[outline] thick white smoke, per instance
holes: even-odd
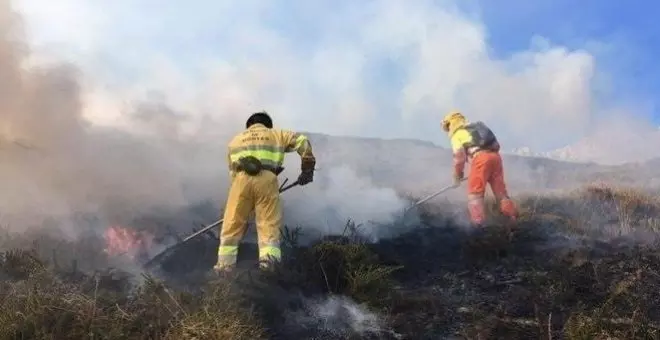
[[[376,186],[368,177],[360,177],[351,167],[338,165],[333,167],[323,168],[316,174],[316,178],[313,184],[303,188],[296,193],[288,193],[285,202],[285,206],[291,213],[286,220],[288,224],[310,228],[325,234],[340,233],[350,217],[352,223],[358,224],[363,235],[375,239],[386,232],[379,229],[395,220],[400,213],[406,208],[407,202],[393,188]]]
[[[287,315],[287,321],[292,329],[303,330],[308,329],[320,332],[327,336],[339,336],[343,337],[360,336],[367,337],[380,335],[391,332],[384,325],[381,317],[368,310],[365,306],[359,305],[347,297],[339,296],[331,296],[318,300],[310,300],[306,301],[302,309]]]
[[[0,49],[2,134],[6,140],[1,167],[3,215],[14,230],[50,217],[65,218],[80,213],[97,215],[109,221],[124,220],[157,210],[176,210],[208,199],[221,210],[227,190],[225,155],[226,143],[233,134],[241,130],[248,113],[265,108],[272,113],[278,127],[330,133],[396,137],[405,136],[448,143],[437,123],[444,111],[458,107],[465,110],[471,120],[483,119],[493,127],[507,149],[526,144],[532,134],[538,147],[559,144],[588,130],[598,106],[595,98],[599,70],[596,57],[587,50],[570,50],[539,39],[528,49],[501,60],[490,57],[486,31],[481,23],[459,11],[450,3],[384,1],[356,6],[337,6],[337,18],[321,16],[326,5],[300,6],[302,17],[323,17],[313,23],[314,44],[300,46],[291,32],[270,27],[266,18],[277,6],[260,2],[222,3],[213,17],[203,2],[190,2],[181,13],[173,3],[155,8],[124,1],[94,5],[76,0],[69,0],[67,14],[54,11],[43,3],[27,0],[18,4],[28,24],[23,27],[9,0],[2,0]],[[381,235],[376,225],[388,223],[406,204],[393,191],[431,192],[449,183],[449,156],[430,147],[388,149],[374,141],[359,151],[334,139],[318,151],[319,167],[315,184],[286,194],[287,222],[329,232],[340,232],[348,218],[364,225],[372,235]],[[185,59],[172,50],[164,50],[164,40],[173,46],[190,46],[221,30],[222,51],[200,52],[194,60]],[[365,170],[341,158],[357,159],[375,166]],[[516,175],[507,162],[510,176],[533,182],[535,177],[527,173]],[[222,28],[218,16],[242,18]],[[399,69],[403,75],[385,81],[382,74]],[[24,140],[37,148],[27,150],[9,141]],[[296,177],[296,165],[288,166],[287,175]],[[59,24],[76,22],[74,31]],[[563,127],[549,132],[547,125]],[[449,195],[464,197],[462,190]],[[141,19],[150,17],[147,27]],[[394,59],[397,65],[386,67]]]
[[[154,132],[149,135],[137,135],[114,128],[92,126],[82,115],[85,106],[80,73],[74,65],[63,63],[39,66],[24,66],[30,54],[23,38],[18,16],[11,9],[7,0],[0,3],[0,92],[0,178],[0,201],[3,223],[14,231],[40,225],[50,219],[65,221],[79,215],[91,214],[110,222],[129,219],[159,208],[177,209],[205,199],[213,198],[217,200],[226,182],[226,172],[220,171],[219,148],[211,149],[203,143],[197,144],[197,140],[187,140],[176,135],[176,126],[158,123],[174,121],[173,114],[153,99],[146,104],[132,103],[127,114],[135,121],[151,127]],[[72,223],[60,223],[62,230],[74,237],[76,226]]]

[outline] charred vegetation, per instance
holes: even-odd
[[[360,226],[348,222],[342,235],[327,236],[307,245],[300,244],[301,229],[284,228],[284,261],[267,273],[256,269],[256,246],[244,243],[240,252],[241,267],[229,277],[209,277],[208,272],[215,260],[216,238],[204,235],[182,247],[162,262],[157,271],[142,274],[137,256],[120,264],[98,250],[104,241],[91,238],[67,244],[51,235],[19,235],[3,233],[0,242],[4,251],[0,257],[0,339],[38,339],[85,338],[110,339],[434,339],[448,338],[483,339],[660,339],[660,295],[656,294],[660,281],[660,252],[657,247],[660,205],[656,198],[633,190],[591,186],[563,196],[528,197],[518,201],[523,209],[522,219],[512,228],[504,228],[496,217],[490,228],[478,233],[445,216],[456,207],[427,204],[421,207],[422,225],[396,237],[372,243],[362,236]],[[92,271],[76,262],[92,259],[99,270]],[[498,216],[493,203],[491,215]]]

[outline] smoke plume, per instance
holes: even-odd
[[[219,158],[215,150],[209,153],[206,148],[197,146],[193,141],[176,139],[176,118],[156,102],[132,106],[130,114],[134,120],[154,127],[156,133],[140,136],[116,129],[93,126],[83,116],[83,93],[80,73],[75,65],[64,63],[42,66],[24,66],[30,55],[21,31],[19,18],[11,9],[8,1],[2,1],[0,9],[0,112],[1,159],[0,163],[2,222],[11,229],[18,230],[42,223],[46,218],[67,219],[79,214],[93,214],[109,220],[134,216],[162,207],[176,209],[204,199],[213,198],[222,191],[224,173],[210,160]],[[217,183],[212,191],[208,183]]]
[[[181,211],[188,206],[210,201],[217,207],[214,212],[217,217],[227,189],[226,143],[233,133],[240,131],[244,118],[223,119],[221,123],[210,118],[189,125],[189,113],[178,110],[162,95],[151,93],[141,99],[128,102],[123,108],[123,114],[130,123],[130,130],[91,124],[85,116],[88,97],[83,89],[83,76],[76,65],[62,62],[24,66],[32,56],[21,30],[19,17],[11,8],[8,1],[3,1],[1,10],[0,71],[0,105],[2,141],[0,172],[2,178],[0,204],[3,208],[2,222],[13,231],[42,226],[45,221],[59,221],[55,224],[71,237],[75,237],[81,229],[79,216],[95,216],[101,226],[130,220],[159,211]],[[329,217],[327,232],[336,231],[349,217],[361,221],[389,219],[392,212],[402,207],[403,201],[392,189],[374,187],[367,177],[359,177],[348,167],[328,167],[317,175],[317,182],[287,205],[297,206],[292,224],[317,225],[319,220]],[[189,227],[183,218],[180,226]],[[213,217],[206,212],[205,218]]]
[[[264,2],[218,3],[213,11],[199,1],[184,7],[194,22],[185,21],[173,5],[147,9],[127,1],[94,7],[83,1],[70,0],[68,18],[36,0],[18,3],[31,25],[24,27],[7,0],[3,0],[1,12],[1,37],[2,155],[2,221],[14,229],[40,224],[46,217],[73,221],[61,228],[75,235],[75,216],[96,215],[107,224],[161,211],[183,211],[191,205],[210,202],[214,208],[181,219],[182,229],[189,222],[210,222],[219,216],[227,191],[226,141],[241,129],[248,112],[264,109],[272,112],[278,127],[327,133],[395,137],[410,137],[448,144],[437,123],[445,111],[459,107],[473,120],[483,119],[492,126],[506,149],[527,145],[535,149],[571,143],[592,126],[599,108],[597,87],[602,72],[594,52],[586,49],[571,50],[537,38],[528,49],[500,59],[491,57],[484,25],[450,4],[378,2],[355,6],[337,5],[334,16],[308,22],[328,10],[325,5],[301,6],[292,22],[309,24],[313,43],[300,44],[295,33],[269,26],[269,15],[279,16],[278,7]],[[450,183],[450,156],[447,151],[410,141],[350,141],[313,135],[320,168],[312,185],[285,193],[286,223],[328,232],[340,232],[347,218],[364,225],[372,236],[382,235],[377,226],[390,222],[407,204],[397,193],[428,194]],[[514,188],[556,187],[567,176],[553,172],[553,164],[515,164],[507,160],[507,174]],[[182,57],[156,43],[166,41],[168,46],[190,46],[212,36],[222,40],[222,50],[190,52],[199,57]],[[289,156],[285,176],[297,177],[298,160]],[[241,17],[220,28],[218,14],[225,18]],[[450,198],[465,198],[463,189],[445,195]],[[76,23],[75,32],[63,26],[61,22]],[[149,13],[149,25],[143,23],[140,13]],[[549,132],[547,126],[562,126]]]

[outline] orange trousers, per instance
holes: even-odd
[[[476,225],[483,225],[485,218],[485,205],[484,200],[487,183],[489,184],[492,191],[500,206],[500,211],[506,216],[515,221],[518,214],[517,208],[512,200],[509,198],[504,178],[502,159],[498,152],[481,151],[476,153],[472,159],[470,170],[467,181],[468,189],[468,208],[471,222]]]

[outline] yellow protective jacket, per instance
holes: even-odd
[[[252,156],[260,160],[264,168],[269,169],[274,171],[282,167],[286,153],[296,151],[301,157],[303,170],[314,168],[315,160],[312,150],[311,144],[305,135],[285,130],[272,128],[271,130],[262,124],[254,124],[233,138],[229,144],[227,158],[230,174],[232,178],[236,175],[235,166],[239,159],[243,157]]]

